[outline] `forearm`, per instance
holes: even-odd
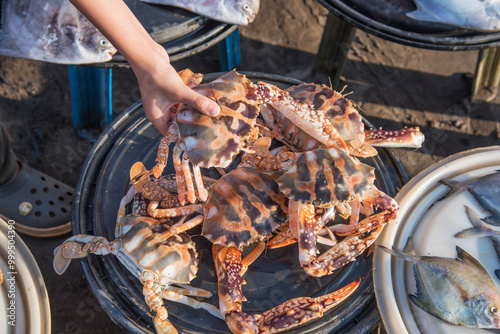
[[[168,62],[168,55],[164,48],[154,41],[123,0],[70,0],[110,41],[114,46],[127,60],[136,74],[143,71],[152,71],[151,67],[156,66],[158,59],[161,59],[161,63]]]

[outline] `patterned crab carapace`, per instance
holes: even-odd
[[[312,276],[321,276],[330,274],[334,270],[352,261],[376,240],[384,225],[395,220],[397,216],[398,206],[394,199],[377,189],[374,184],[375,176],[373,168],[358,161],[339,149],[331,148],[305,152],[299,156],[293,167],[277,179],[281,190],[289,199],[289,223],[291,233],[299,243],[299,261],[307,273]],[[316,207],[326,208],[334,206],[341,217],[350,219],[350,225],[334,226],[331,230],[341,236],[346,236],[343,240],[317,258],[318,250],[316,244],[317,220]],[[373,208],[382,209],[380,213],[374,213]],[[359,221],[360,214],[364,214],[365,218]],[[277,243],[271,242],[270,247],[276,247]]]

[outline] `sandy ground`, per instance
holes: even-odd
[[[350,98],[364,110],[367,119],[377,127],[394,128],[405,126],[420,126],[427,139],[419,150],[397,149],[411,178],[432,164],[450,155],[464,150],[498,144],[500,135],[500,97],[489,103],[472,104],[469,99],[478,51],[449,52],[418,49],[397,44],[357,31],[342,78],[342,83],[347,85],[346,91],[352,91]],[[67,71],[65,66],[5,57],[0,59],[0,118],[11,139],[14,150],[20,159],[48,174],[73,186],[77,184],[82,166],[92,146],[91,142],[78,136],[73,128]],[[240,29],[242,60],[238,70],[262,72],[287,76],[311,82],[328,84],[328,73],[314,72],[312,66],[320,41],[327,14],[327,10],[313,0],[263,0],[259,16],[252,25]],[[51,305],[53,333],[119,333],[123,330],[111,321],[88,288],[80,266],[76,260],[61,278],[52,269],[52,250],[66,238],[38,239],[22,236],[36,258],[46,283]],[[113,69],[113,109],[116,116],[140,98],[133,73],[128,69]],[[217,48],[213,47],[192,57],[175,62],[174,66],[179,70],[188,67],[197,72],[209,73],[220,71]]]

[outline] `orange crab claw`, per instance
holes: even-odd
[[[297,242],[297,240],[293,235],[289,227],[287,226],[273,238],[267,242],[267,246],[269,249],[273,249],[282,247],[293,244]]]
[[[299,325],[316,318],[323,316],[324,312],[337,305],[351,295],[356,290],[360,283],[362,278],[361,277],[346,286],[334,292],[316,298],[306,297],[300,297],[292,299],[265,312],[260,315],[257,320],[257,325],[260,333],[272,333],[285,330]]]

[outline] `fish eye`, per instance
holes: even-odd
[[[108,43],[106,39],[100,39],[98,42],[100,46],[104,47],[107,46],[107,42]]]
[[[244,3],[242,8],[243,8],[244,11],[250,11],[250,5],[246,3]]]
[[[490,309],[490,312],[493,314],[497,314],[498,312],[498,308],[494,306],[493,305]]]

